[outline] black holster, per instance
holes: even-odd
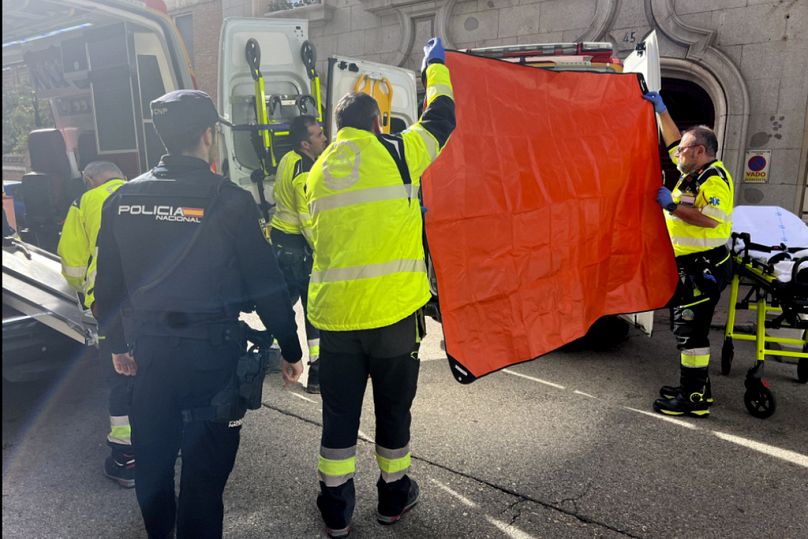
[[[258,332],[250,328],[245,323],[240,323],[237,338],[241,345],[242,352],[238,360],[235,371],[228,382],[211,400],[210,406],[183,411],[183,418],[185,422],[198,421],[230,422],[242,419],[248,410],[260,409],[262,402],[262,391],[264,378],[270,362],[272,337],[268,332]],[[254,343],[247,349],[246,343],[248,338]]]

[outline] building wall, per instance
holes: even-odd
[[[340,0],[323,0],[318,4],[268,14],[271,0],[169,0],[171,13],[217,5],[224,16],[288,17],[309,19],[309,34],[318,51],[318,69],[324,74],[327,56],[337,54],[419,69],[423,43],[434,34],[443,37],[448,49],[555,41],[612,41],[619,57],[625,57],[649,30],[656,28],[661,48],[663,76],[695,81],[707,91],[716,106],[716,123],[723,159],[736,180],[738,204],[772,204],[800,211],[808,175],[808,38],[808,0]],[[201,87],[215,93],[215,41],[221,18],[210,14],[208,31],[195,31],[195,62]],[[746,184],[742,182],[746,151],[772,150],[769,184]]]
[[[192,47],[193,52],[191,60],[198,88],[208,93],[216,104],[217,100],[217,87],[219,44],[219,33],[223,18],[223,0],[170,0],[166,2],[169,13],[172,18],[190,13],[193,19],[192,28]]]

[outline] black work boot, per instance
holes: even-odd
[[[708,368],[686,368],[682,367],[680,377],[681,385],[679,390],[673,398],[667,398],[657,399],[654,403],[654,410],[659,413],[673,416],[690,415],[696,417],[708,417],[710,404],[706,400],[708,381]]]
[[[345,483],[336,487],[327,487],[324,482],[320,481],[320,493],[317,498],[317,504],[325,525],[325,531],[328,537],[347,537],[351,530],[351,520],[355,505],[355,490],[353,478]]]
[[[659,393],[661,398],[669,400],[674,399],[681,391],[681,386],[662,386]],[[704,400],[709,406],[713,406],[714,400],[711,390],[711,382],[708,376],[704,394]]]
[[[313,394],[320,394],[319,371],[319,358],[309,363],[309,368],[307,384],[306,391]]]
[[[379,501],[377,509],[377,519],[380,524],[387,525],[392,525],[399,521],[405,513],[411,509],[418,503],[420,491],[417,483],[405,475],[403,478],[388,484],[380,477],[377,483],[377,487],[379,494]]]

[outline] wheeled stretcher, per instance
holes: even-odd
[[[721,358],[721,372],[725,375],[730,373],[734,352],[733,340],[754,341],[756,346],[755,365],[746,373],[744,401],[749,413],[755,417],[766,418],[774,413],[777,404],[764,375],[764,364],[766,356],[798,357],[797,379],[804,384],[808,379],[808,341],[805,336],[808,325],[808,225],[795,215],[782,208],[773,206],[739,206],[733,213],[733,229],[731,243],[733,274],[730,287],[729,309]],[[756,315],[755,333],[745,333],[735,329],[737,309],[754,311]],[[799,337],[772,336],[767,334],[768,329],[792,328],[799,333]],[[800,351],[771,347],[775,344],[799,347]]]

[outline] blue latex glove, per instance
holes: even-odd
[[[651,102],[654,106],[655,112],[660,114],[666,112],[667,108],[663,101],[661,95],[657,92],[651,91],[643,95],[643,98]]]
[[[445,63],[445,52],[443,47],[441,38],[437,37],[429,40],[424,47],[424,56],[421,67],[421,72],[424,72],[429,64],[437,62],[441,63]]]
[[[669,206],[673,204],[673,200],[671,191],[667,188],[663,186],[659,188],[657,196],[657,202],[663,209],[667,209]]]

